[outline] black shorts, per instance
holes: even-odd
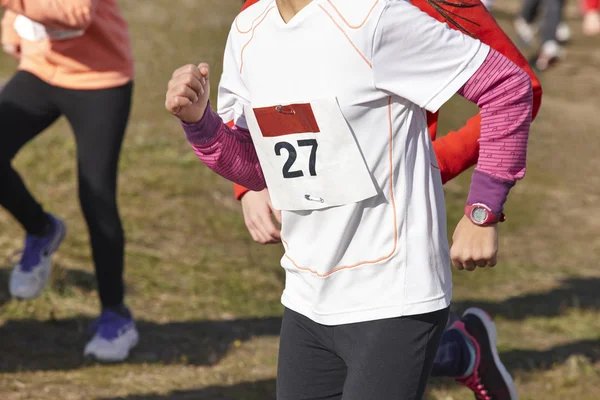
[[[284,313],[281,333],[277,382],[277,400],[418,400],[422,398],[439,342],[447,321],[449,309],[425,314],[334,326],[321,325],[287,308]]]

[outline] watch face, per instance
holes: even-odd
[[[488,211],[484,208],[480,207],[476,207],[472,209],[471,216],[472,220],[477,223],[483,223],[487,220],[488,216]]]

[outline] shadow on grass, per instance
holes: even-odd
[[[275,379],[269,379],[255,382],[246,382],[231,386],[214,386],[196,390],[184,391],[174,391],[167,394],[155,394],[131,395],[126,397],[104,398],[99,398],[96,400],[276,400],[275,383]]]
[[[142,340],[130,357],[129,363],[181,363],[203,366],[214,365],[226,354],[235,341],[245,341],[257,336],[279,336],[281,317],[267,317],[265,318],[243,319],[228,321],[203,321],[173,322],[162,324],[145,321],[137,321]],[[86,331],[92,320],[85,318],[70,318],[72,319],[42,321],[36,320],[7,320],[0,328],[0,372],[59,370],[70,370],[86,364],[82,356],[82,349],[90,336]],[[455,302],[455,308],[464,309],[473,306],[482,307],[494,315],[520,320],[531,316],[554,317],[571,308],[586,309],[600,309],[600,298],[597,294],[600,279],[591,278],[585,279],[565,279],[561,286],[549,291],[510,298],[498,303],[482,301]],[[558,346],[545,351],[525,350],[514,350],[503,353],[502,358],[510,370],[544,370],[554,363],[563,361],[573,354],[583,354],[593,361],[600,360],[600,340],[588,340]],[[91,277],[85,275],[80,276],[81,271],[73,271],[72,282],[84,282],[83,286],[89,287]],[[0,284],[6,283],[6,270],[0,270]]]
[[[538,351],[534,350],[513,350],[502,353],[501,356],[503,362],[511,372],[518,373],[519,371],[530,372],[550,369],[555,364],[561,364],[574,355],[578,355],[585,356],[592,364],[600,360],[600,339],[587,339],[555,346],[547,350]]]
[[[131,355],[128,364],[144,363],[177,364],[207,366],[214,365],[227,354],[235,340],[246,341],[256,336],[278,336],[281,320],[277,317],[226,321],[210,321],[157,324],[142,321],[138,323],[142,337],[140,344]],[[70,319],[53,322],[43,322],[32,320],[10,321],[0,327],[0,355],[0,373],[30,371],[69,370],[79,368],[87,363],[81,355],[87,336],[84,329],[91,321],[87,319]],[[522,373],[547,370],[556,364],[562,364],[573,355],[584,355],[592,364],[600,360],[600,339],[581,341],[555,346],[546,350],[512,350],[501,353],[501,358],[508,369],[515,377]],[[99,400],[141,400],[194,399],[269,400],[275,398],[274,380],[245,383],[229,387],[218,386],[190,391],[176,391],[166,395],[138,395],[122,398],[104,398]],[[432,379],[430,387],[446,387],[454,383],[448,379]]]
[[[162,395],[144,394],[146,395],[131,395],[126,397],[106,398],[99,398],[95,400],[276,400],[275,378],[254,382],[246,382],[230,386],[213,386],[202,389],[187,391],[175,391]],[[435,400],[431,397],[425,396],[425,400]]]
[[[600,278],[570,278],[562,281],[559,287],[548,291],[517,296],[498,302],[492,302],[484,300],[453,301],[453,309],[463,311],[470,307],[479,307],[484,309],[493,316],[499,316],[513,320],[520,320],[530,317],[553,317],[558,316],[570,309],[595,310],[600,309],[600,297],[598,293],[600,282]]]
[[[504,363],[515,377],[522,373],[548,369],[557,363],[562,364],[571,356],[575,354],[585,356],[593,363],[600,360],[600,340],[583,340],[577,342],[556,346],[544,351],[526,350],[515,350],[502,353],[501,357]],[[255,382],[249,382],[231,386],[214,386],[202,389],[187,391],[176,391],[161,395],[133,395],[125,397],[107,398],[100,398],[96,400],[260,400],[275,400],[275,379],[271,379]],[[456,384],[449,378],[436,378],[429,381],[429,388],[444,388]]]
[[[10,269],[6,268],[0,268],[0,308],[10,300],[9,285]]]
[[[59,294],[63,294],[72,288],[75,287],[87,293],[91,292],[96,290],[96,279],[95,274],[87,271],[72,269],[68,269],[60,264],[57,264],[53,266],[51,285],[54,291],[58,292]]]
[[[226,354],[235,341],[245,341],[257,336],[279,336],[281,317],[252,318],[227,321],[207,321],[173,322],[164,324],[142,321],[136,321],[142,339],[127,362],[131,364],[139,363],[184,364],[203,366],[214,365]],[[92,321],[87,318],[73,318],[53,321],[26,320],[9,320],[0,327],[0,373],[23,371],[71,370],[89,363],[82,356],[83,349],[90,335],[86,330]]]

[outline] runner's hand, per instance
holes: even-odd
[[[280,225],[281,223],[281,212],[273,208],[267,188],[259,192],[250,191],[245,194],[241,199],[243,214],[246,226],[250,234],[255,241],[261,244],[273,244],[281,242],[280,229],[274,224],[273,216]]]
[[[495,266],[497,262],[498,242],[498,224],[487,226],[478,226],[471,222],[468,217],[463,216],[456,228],[452,238],[453,242],[450,252],[452,263],[456,269],[461,270],[465,269],[469,271],[473,271],[478,267]]]
[[[13,57],[18,60],[20,60],[21,56],[21,46],[17,44],[3,44],[3,51],[7,54]]]
[[[186,65],[175,70],[169,83],[166,95],[165,108],[182,121],[186,123],[196,123],[203,117],[208,103],[210,93],[209,76],[209,64],[202,63],[197,66],[193,65]]]

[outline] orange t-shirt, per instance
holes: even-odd
[[[46,0],[42,2],[38,0],[0,0],[0,7],[6,8],[2,24],[2,43],[21,45],[21,57],[19,69],[30,72],[52,85],[70,89],[103,89],[124,85],[133,78],[133,60],[126,21],[121,16],[115,0]],[[19,14],[45,26],[57,29],[76,30],[86,30],[81,36],[63,40],[44,39],[33,41],[21,38],[14,28],[14,22]]]
[[[465,0],[469,3],[477,6],[468,8],[439,5],[449,16],[460,15],[461,18],[454,18],[466,30],[472,35],[502,54],[524,70],[531,77],[533,90],[533,119],[537,115],[541,103],[542,91],[541,84],[524,57],[496,22],[479,0]],[[476,164],[479,155],[480,119],[479,114],[469,119],[465,126],[436,140],[438,113],[432,114],[427,112],[429,130],[437,160],[440,167],[442,179],[444,183],[452,179],[467,169]],[[412,0],[411,3],[422,11],[441,22],[448,22],[449,27],[458,29],[429,4],[428,0]],[[239,199],[249,190],[239,185],[234,185],[236,198]],[[260,0],[247,0],[243,6],[242,10],[258,2]]]

